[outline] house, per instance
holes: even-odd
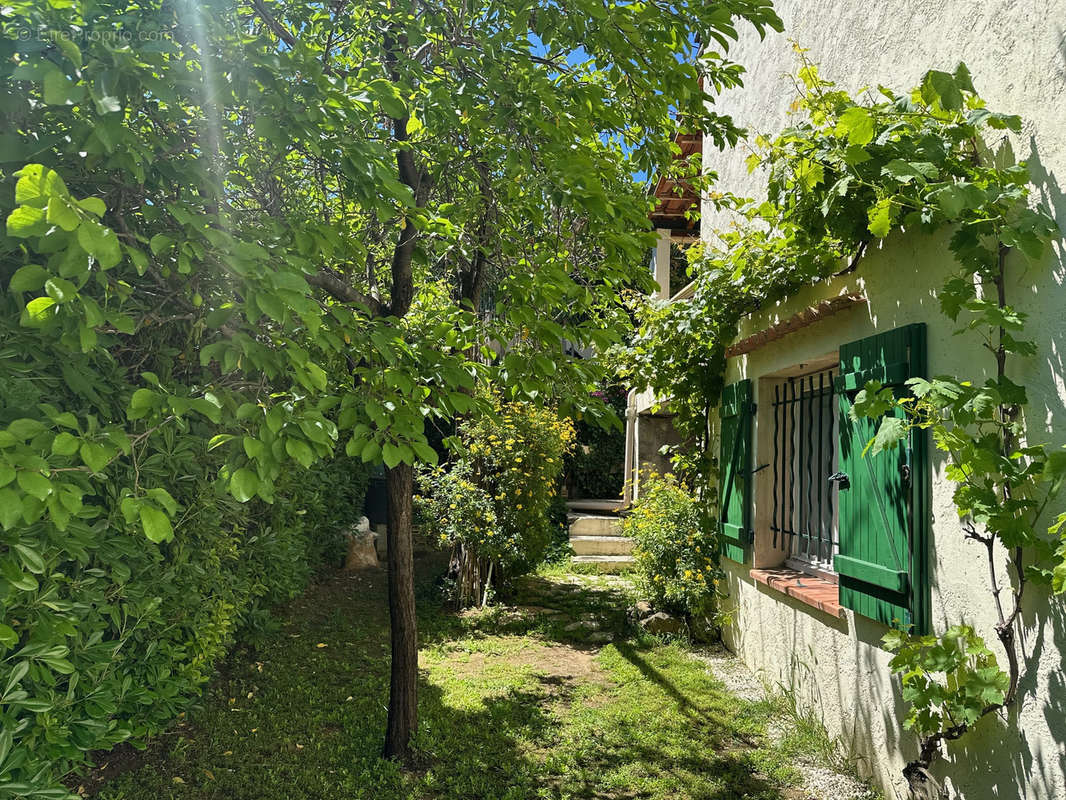
[[[916,737],[902,726],[906,707],[880,638],[893,626],[938,633],[957,622],[973,625],[1003,664],[983,547],[965,538],[945,472],[946,460],[921,433],[911,432],[904,446],[867,460],[861,454],[875,427],[840,414],[869,376],[892,386],[911,376],[955,374],[981,380],[994,372],[986,351],[973,338],[954,336],[956,326],[940,312],[936,293],[954,268],[946,235],[899,234],[867,253],[857,270],[807,288],[746,318],[729,351],[726,383],[717,423],[721,444],[723,561],[731,622],[723,632],[726,644],[769,683],[793,693],[801,708],[816,715],[863,772],[891,797],[908,795],[900,770],[915,755]],[[964,60],[989,107],[1023,116],[1025,127],[1011,142],[1017,155],[1030,161],[1038,198],[1066,221],[1066,6],[1053,0],[874,4],[777,0],[787,35],[745,33],[730,54],[746,67],[745,88],[727,92],[714,106],[754,132],[772,135],[788,126],[795,62],[789,38],[798,42],[827,77],[849,91],[882,84],[901,90],[916,85],[927,68],[951,69]],[[1052,800],[1066,799],[1066,608],[1040,589],[1029,594],[1018,627],[1024,672],[1018,700],[1008,711],[982,719],[973,732],[947,747],[932,771],[952,798]],[[1029,436],[1056,449],[1066,443],[1066,253],[1060,241],[1047,268],[1016,271],[1008,294],[1029,317],[1028,333],[1040,344],[1038,357],[1018,361],[1011,378],[1029,388]],[[744,149],[722,152],[706,147],[704,168],[718,172],[721,190],[756,196],[764,176],[747,174]],[[709,242],[726,221],[706,202],[701,213],[702,237]],[[630,420],[644,420],[656,407],[653,397],[634,395]],[[631,471],[656,442],[635,443]]]

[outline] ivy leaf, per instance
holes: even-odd
[[[851,145],[861,146],[869,143],[874,138],[874,119],[868,110],[860,106],[851,106],[840,115],[836,128],[837,136],[846,136]]]

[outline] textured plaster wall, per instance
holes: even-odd
[[[1026,120],[1023,134],[1012,141],[1016,154],[1031,161],[1040,198],[1066,221],[1066,0],[947,2],[824,0],[818,3],[777,0],[787,33],[762,40],[749,30],[732,53],[748,70],[745,89],[728,92],[715,105],[755,133],[772,134],[787,126],[796,64],[788,39],[797,39],[828,78],[849,89],[882,83],[901,90],[912,87],[927,68],[952,69],[959,60],[966,61],[983,96],[992,108],[1020,114]],[[905,794],[899,769],[915,752],[915,737],[902,729],[903,703],[887,668],[889,656],[878,645],[884,627],[851,614],[839,621],[750,580],[749,566],[727,562],[730,595],[737,614],[726,639],[752,667],[797,692],[851,751],[861,771],[873,776],[890,797]],[[954,327],[939,311],[935,292],[952,268],[946,237],[905,234],[893,236],[865,258],[856,274],[805,291],[745,322],[741,337],[758,331],[820,299],[859,287],[870,300],[867,306],[851,309],[731,362],[731,379],[762,376],[834,352],[842,343],[913,322],[928,323],[929,371],[983,378],[992,362],[971,337],[953,335]],[[974,734],[949,746],[946,759],[934,769],[954,798],[1066,799],[1066,612],[1039,589],[1030,592],[1023,619],[1025,676],[1018,705],[1005,718],[985,718]],[[1010,299],[1030,315],[1030,330],[1041,352],[1011,375],[1029,388],[1031,438],[1066,445],[1066,387],[1063,382],[1066,333],[1063,248],[1060,243],[1045,265],[1027,268],[1017,260]],[[934,461],[932,518],[933,624],[938,631],[959,620],[974,624],[1003,662],[993,630],[994,618],[985,563],[977,545],[963,541],[940,457]],[[766,175],[746,173],[743,148],[723,154],[707,147],[705,165],[719,174],[719,189],[755,196]],[[729,221],[706,207],[702,233],[708,240]],[[769,511],[756,508],[756,530]],[[770,460],[766,453],[755,453],[756,465]]]

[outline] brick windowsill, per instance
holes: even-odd
[[[788,568],[776,569],[752,569],[749,574],[756,581],[812,607],[838,618],[844,617],[844,611],[839,602],[838,586],[830,581]]]

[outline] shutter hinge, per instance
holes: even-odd
[[[909,489],[911,488],[911,466],[905,462],[900,467],[902,481],[904,488]]]

